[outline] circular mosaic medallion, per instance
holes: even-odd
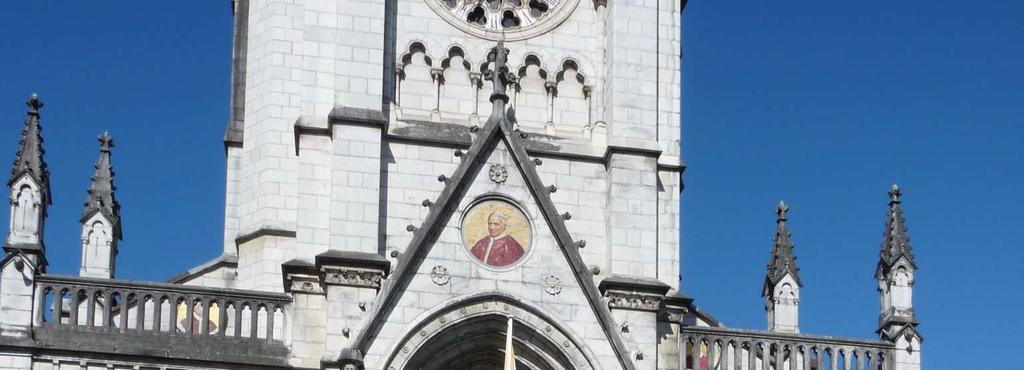
[[[499,198],[491,198],[472,204],[468,210],[464,213],[462,221],[462,233],[464,245],[466,249],[475,261],[489,268],[498,269],[505,269],[512,268],[527,255],[531,247],[532,231],[529,220],[521,209],[509,201]]]

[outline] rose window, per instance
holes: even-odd
[[[531,25],[548,15],[554,6],[558,4],[559,0],[440,0],[448,10],[461,20],[473,26],[490,30],[512,30]]]

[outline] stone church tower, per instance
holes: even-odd
[[[919,370],[921,338],[910,299],[915,270],[897,190],[891,195],[886,237],[876,275],[883,305],[877,341],[800,334],[798,316],[801,282],[784,202],[777,207],[776,233],[763,289],[768,331],[730,329],[699,308],[680,289],[679,209],[684,163],[680,155],[680,16],[686,1],[519,0],[233,0],[234,28],[231,111],[225,138],[227,180],[222,255],[163,283],[114,279],[121,223],[110,158],[113,140],[104,133],[83,217],[81,246],[82,258],[80,277],[46,273],[43,226],[50,197],[39,123],[40,100],[33,95],[10,183],[12,221],[0,270],[0,369],[492,369],[503,369],[510,342],[517,369],[827,369]]]
[[[224,261],[237,261],[237,278],[224,280],[223,287],[282,292],[281,280],[298,281],[306,266],[321,273],[353,274],[363,281],[324,285],[327,299],[326,337],[301,344],[317,355],[302,360],[304,364],[356,361],[371,369],[414,363],[438,346],[457,344],[468,336],[482,335],[462,356],[436,363],[453,368],[493,362],[489,332],[493,319],[513,314],[538,340],[530,361],[556,361],[569,368],[614,364],[624,367],[654,368],[674,355],[659,348],[659,335],[677,330],[657,319],[661,300],[679,298],[678,206],[683,166],[679,153],[679,67],[680,1],[613,3],[572,0],[414,1],[240,1],[235,3],[235,61],[232,118],[227,132],[228,176]],[[494,266],[470,250],[486,233],[492,213],[500,215],[520,249]],[[466,310],[499,310],[469,321]],[[435,339],[428,342],[405,334],[421,331]],[[442,324],[445,316],[460,323]]]

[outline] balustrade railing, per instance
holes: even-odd
[[[683,327],[680,336],[681,351],[685,354],[682,369],[690,370],[892,370],[893,344],[878,340],[863,340],[746,330],[708,327]]]
[[[36,279],[37,298],[35,326],[43,330],[98,333],[135,334],[181,337],[197,337],[273,344],[282,342],[286,308],[291,299],[285,294],[187,286],[161,283],[138,282],[51,275],[43,275]]]

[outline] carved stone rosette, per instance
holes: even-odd
[[[448,270],[444,266],[439,265],[432,267],[431,274],[431,279],[434,284],[441,286],[448,284],[450,281],[450,276]]]
[[[543,278],[542,282],[545,292],[550,295],[555,295],[559,294],[562,290],[562,282],[557,276],[553,274],[549,274]]]
[[[503,183],[507,180],[508,176],[508,171],[506,167],[500,164],[494,164],[490,166],[488,173],[490,179],[494,182],[499,184]]]

